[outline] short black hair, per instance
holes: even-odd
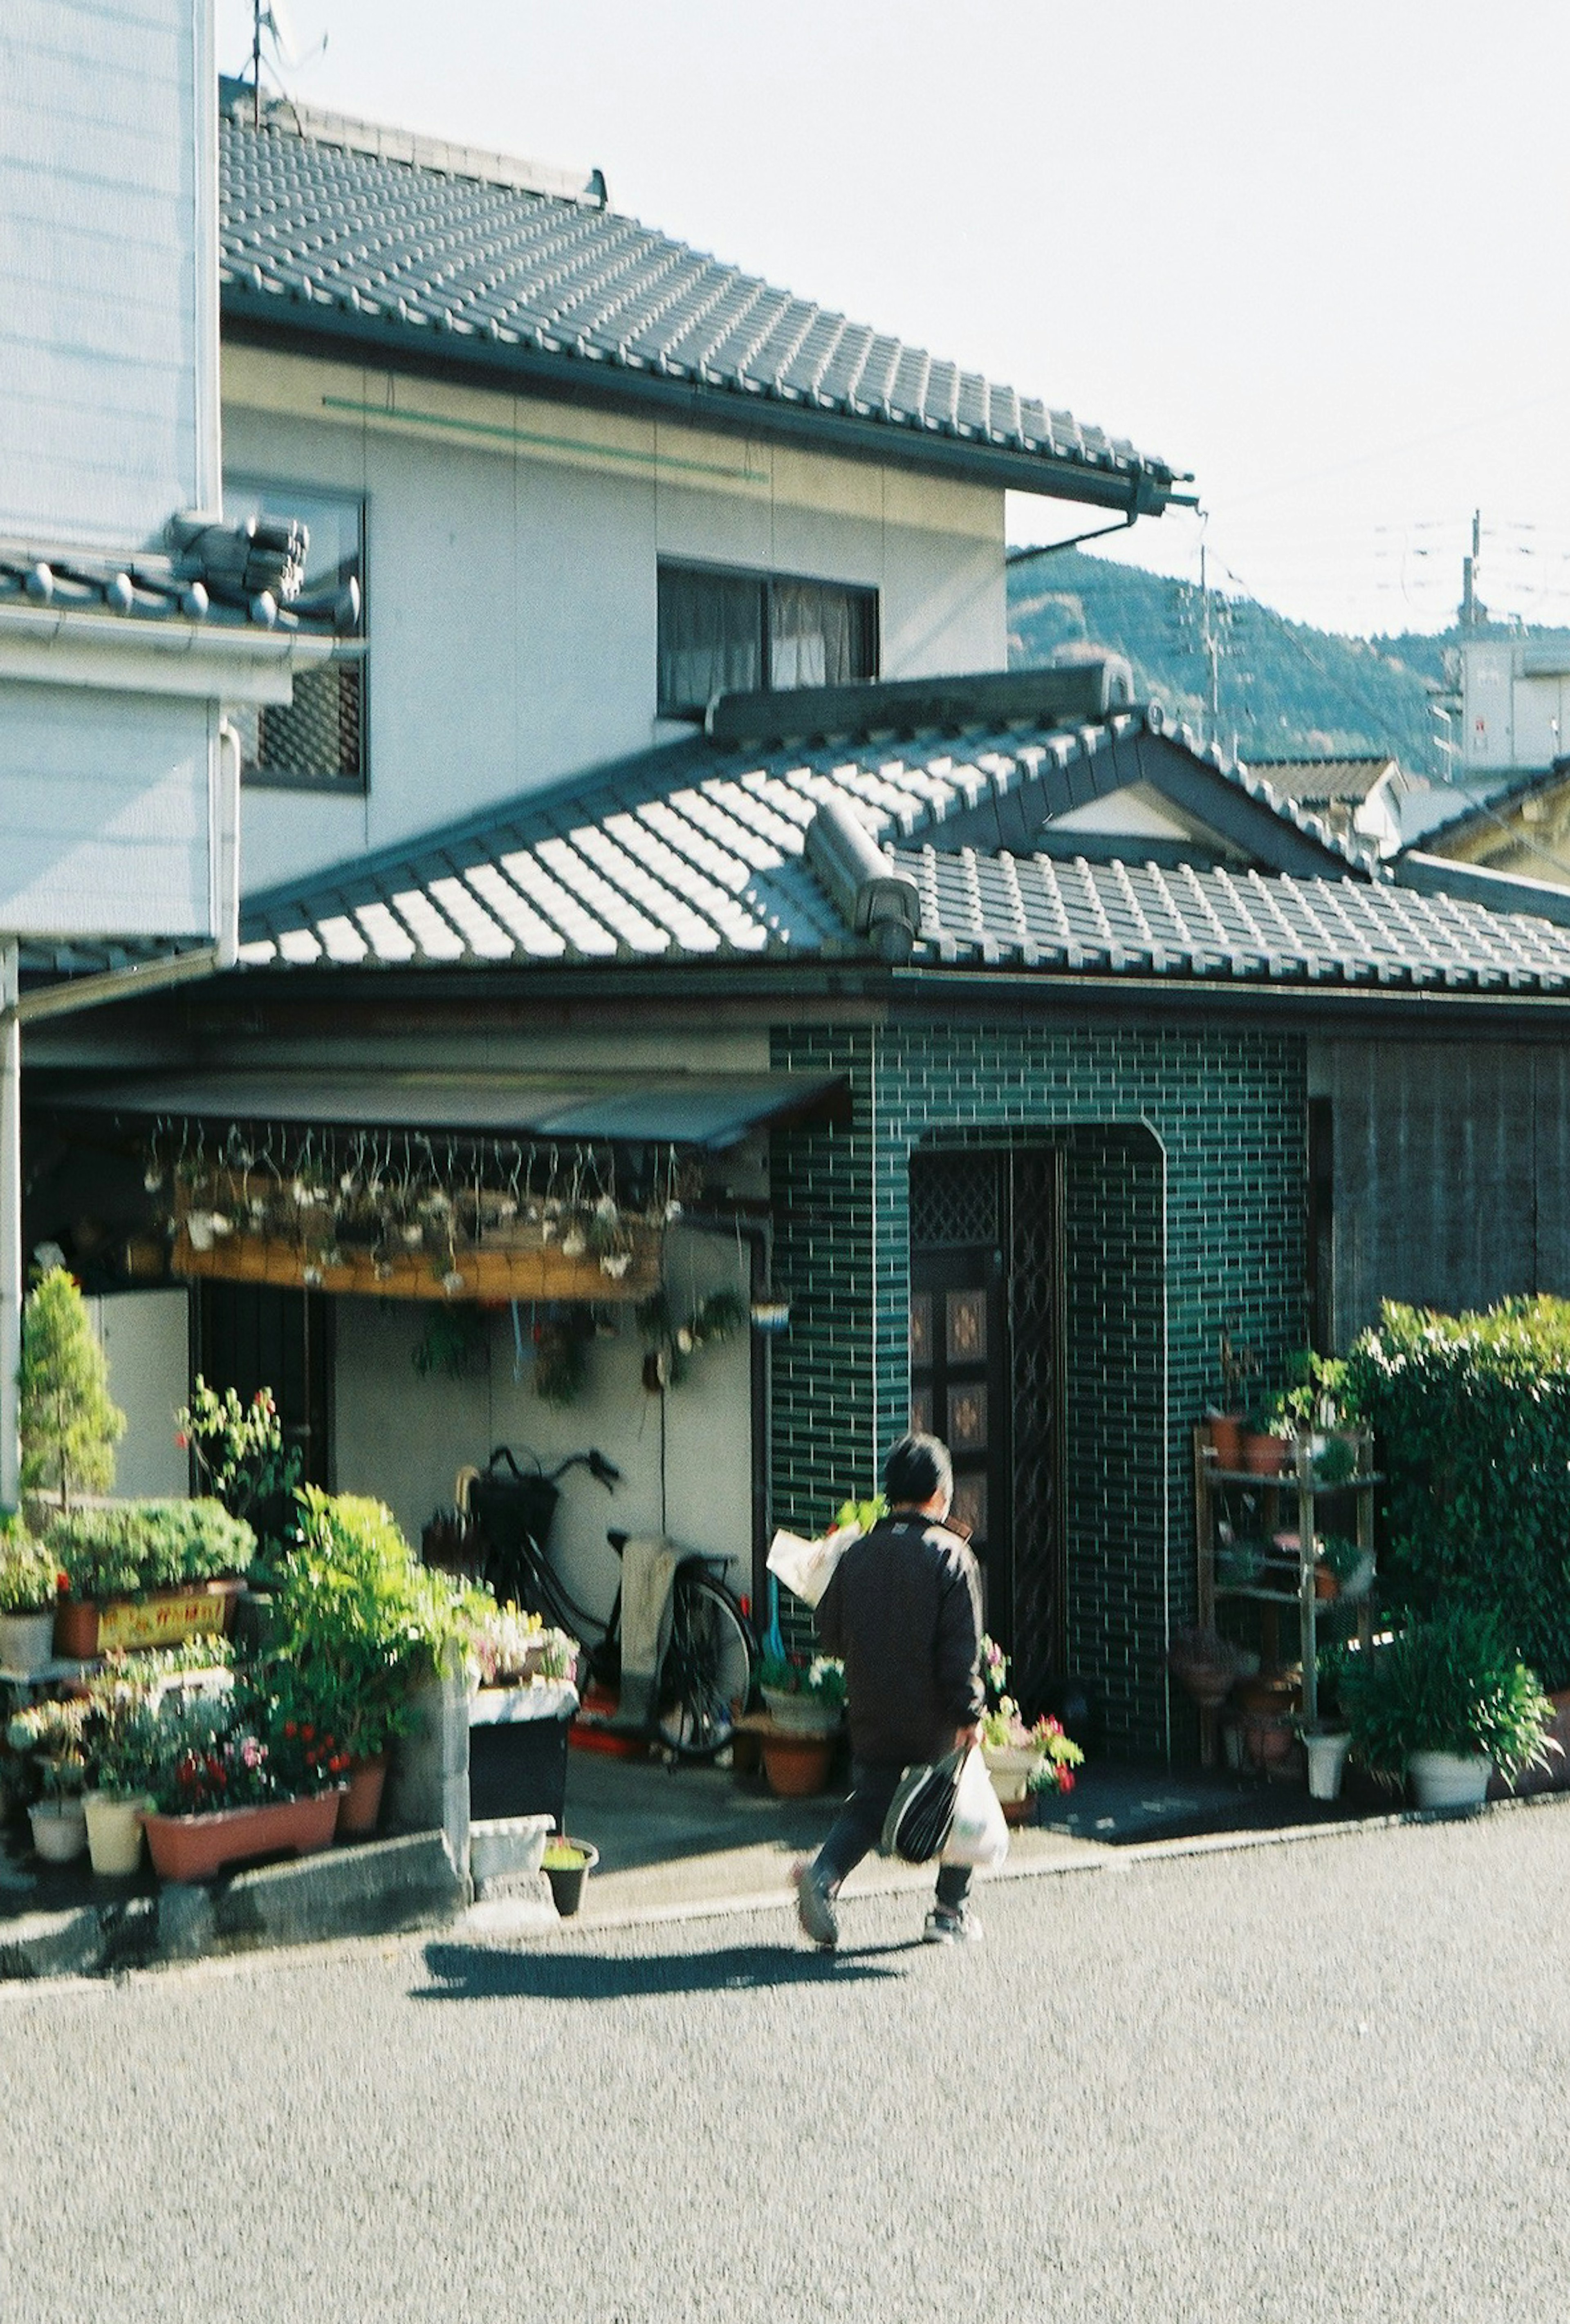
[[[885,1460],[883,1476],[885,1495],[891,1506],[922,1505],[944,1491],[953,1491],[953,1469],[947,1447],[934,1435],[911,1432],[893,1444]]]

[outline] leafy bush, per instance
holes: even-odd
[[[448,1638],[467,1643],[471,1616],[492,1603],[442,1572],[423,1567],[386,1507],[365,1497],[333,1496],[309,1486],[300,1492],[298,1536],[282,1558],[277,1582],[275,1650],[270,1683],[281,1702],[287,1690],[290,1717],[332,1732],[355,1757],[374,1756],[405,1724],[410,1687],[434,1670]]]
[[[76,1511],[54,1520],[46,1536],[50,1554],[69,1576],[71,1597],[94,1602],[201,1582],[245,1571],[255,1544],[250,1526],[230,1516],[216,1499],[132,1502]]]
[[[176,1414],[177,1441],[189,1447],[200,1483],[233,1516],[245,1520],[267,1537],[282,1530],[292,1509],[292,1498],[300,1482],[302,1462],[299,1450],[285,1448],[282,1423],[271,1388],[259,1388],[246,1404],[232,1386],[220,1395],[198,1374],[190,1404]]]
[[[1570,1684],[1570,1303],[1545,1297],[1510,1300],[1484,1314],[1446,1316],[1386,1304],[1379,1327],[1362,1336],[1348,1357],[1348,1384],[1378,1438],[1378,1464],[1386,1477],[1381,1569],[1388,1597],[1421,1616],[1450,1603],[1497,1617],[1502,1631],[1553,1689]]]
[[[42,1612],[54,1606],[60,1585],[58,1561],[51,1551],[32,1538],[19,1523],[14,1520],[0,1529],[0,1614],[19,1615]]]
[[[1386,1642],[1364,1650],[1341,1649],[1336,1655],[1335,1685],[1358,1758],[1378,1774],[1401,1775],[1413,1752],[1485,1753],[1507,1777],[1541,1760],[1551,1710],[1533,1673],[1519,1661],[1493,1618],[1464,1609],[1455,1609],[1431,1620],[1415,1622]]]

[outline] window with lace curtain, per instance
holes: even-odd
[[[715,568],[662,563],[659,569],[659,715],[698,718],[716,693],[849,684],[877,676],[877,594],[872,589],[782,576],[743,574]]]

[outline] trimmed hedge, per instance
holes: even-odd
[[[1376,1434],[1378,1462],[1385,1477],[1380,1564],[1387,1598],[1421,1616],[1454,1607],[1489,1616],[1550,1690],[1570,1686],[1570,1301],[1540,1297],[1510,1299],[1485,1314],[1448,1316],[1386,1303],[1378,1327],[1364,1333],[1348,1357],[1350,1391]]]
[[[243,1572],[251,1562],[256,1540],[250,1526],[232,1517],[217,1499],[128,1502],[75,1511],[55,1519],[45,1536],[49,1551],[69,1578],[71,1597],[98,1602]]]

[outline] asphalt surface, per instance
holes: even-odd
[[[1570,2069],[1570,1999],[1562,1935],[1570,1871],[1570,1802],[1457,1824],[1413,1826],[1160,1858],[999,1884],[983,1895],[987,1941],[962,1951],[919,1945],[919,1899],[879,1897],[845,1908],[846,1950],[833,1962],[801,1950],[783,1914],[569,1935],[519,1950],[439,1939],[197,1966],[105,1984],[0,1987],[0,2318],[94,2319],[1545,2319],[1561,2313],[1570,2246],[1563,2116]]]

